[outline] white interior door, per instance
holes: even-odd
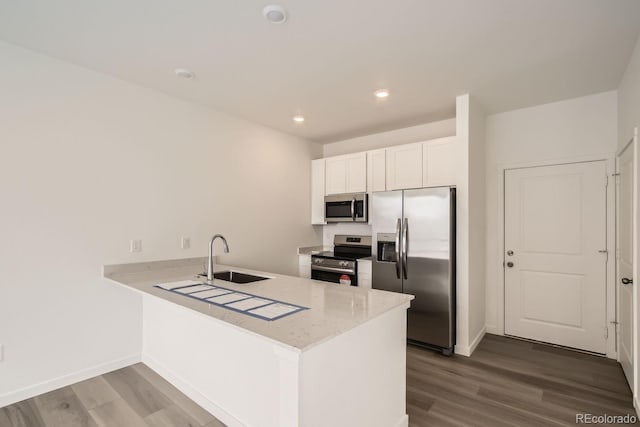
[[[633,177],[634,160],[633,155],[633,144],[630,144],[620,155],[617,160],[618,181],[617,192],[617,215],[616,228],[617,256],[616,260],[618,308],[618,356],[629,385],[633,391],[633,295],[632,284],[627,281],[633,277],[633,192],[634,188]]]
[[[607,179],[605,161],[600,161],[508,170],[505,174],[505,333],[511,335],[606,354],[606,186]]]

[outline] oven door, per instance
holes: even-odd
[[[346,194],[325,196],[325,221],[329,223],[332,222],[368,222],[368,217],[367,206],[367,193],[354,193],[352,194]]]
[[[339,284],[340,282],[340,277],[344,274],[350,277],[351,282],[351,286],[357,286],[357,274],[348,274],[340,272],[330,272],[330,271],[314,269],[312,265],[311,274],[311,278],[316,280],[320,280],[334,283]]]

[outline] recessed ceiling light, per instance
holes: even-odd
[[[176,75],[177,76],[181,78],[188,79],[192,79],[195,77],[194,73],[186,69],[180,68],[179,68],[174,71]]]
[[[294,117],[293,115],[293,120],[297,123],[301,123],[305,121],[305,120],[304,116],[300,115],[295,115]]]
[[[390,93],[388,89],[379,89],[378,91],[377,89],[374,93],[377,98],[386,98],[388,97]]]
[[[276,5],[267,5],[263,10],[263,14],[268,21],[275,24],[279,24],[284,23],[287,19],[287,14],[283,7]]]

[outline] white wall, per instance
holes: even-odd
[[[457,322],[456,353],[467,356],[471,355],[485,333],[485,301],[484,250],[485,244],[484,221],[484,138],[485,114],[475,99],[468,94],[456,97],[456,124],[457,154],[456,158],[457,178],[456,211],[456,234],[457,255],[456,264]]]
[[[501,184],[502,168],[515,167],[534,162],[542,162],[551,164],[575,160],[592,156],[609,156],[616,151],[617,131],[617,91],[603,93],[527,108],[497,114],[487,117],[486,128],[486,233],[486,313],[487,331],[496,333],[500,331],[498,308],[498,279],[502,272],[502,255],[498,253],[498,242],[502,235],[501,226],[499,222],[501,206],[498,195],[503,191]]]
[[[634,136],[634,129],[640,128],[640,37],[636,45],[618,90],[618,148],[622,148]],[[637,410],[640,405],[638,397],[640,386],[640,325],[638,311],[640,294],[636,285],[634,288],[635,303],[634,308],[634,361],[634,404]],[[640,237],[640,228],[636,227],[634,243],[635,256],[634,277],[638,276],[637,272],[640,268],[640,252],[637,248]],[[634,163],[636,178],[640,165],[639,150],[636,146]],[[634,191],[634,196],[636,203],[640,197],[640,183],[636,181]],[[640,224],[640,219],[636,211],[636,224]]]
[[[379,133],[364,136],[323,145],[323,153],[322,157],[327,157],[358,152],[428,140],[443,137],[456,135],[456,120],[453,118],[444,120],[420,125]]]
[[[28,387],[140,353],[141,299],[101,279],[102,264],[205,256],[207,240],[216,232],[226,235],[232,253],[220,257],[224,263],[280,273],[297,274],[296,247],[319,244],[323,236],[310,225],[310,160],[321,155],[320,146],[76,66],[0,42],[0,237],[0,344],[4,344],[4,361],[0,363],[0,407],[24,388],[22,397],[54,383],[46,383],[36,390]],[[143,253],[128,253],[130,239],[143,239]],[[180,236],[191,236],[191,250],[180,250]]]
[[[485,174],[485,157],[486,147],[485,136],[486,115],[482,108],[475,99],[471,96],[469,110],[469,184],[469,290],[469,345],[472,352],[484,336],[486,323],[486,303],[486,283],[485,279],[486,265],[486,257],[485,253],[486,241],[485,213],[486,209],[485,196],[486,189]]]
[[[640,38],[639,38],[634,50],[631,58],[622,80],[618,89],[618,147],[620,148],[630,140],[633,136],[633,129],[640,126]]]

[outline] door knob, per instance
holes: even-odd
[[[514,251],[512,250],[508,250],[507,253],[508,256],[512,256],[514,255]]]
[[[512,268],[514,265],[514,263],[512,262],[508,262],[506,263],[507,267]]]
[[[621,281],[623,285],[628,285],[633,284],[633,280],[628,278],[622,278]]]

